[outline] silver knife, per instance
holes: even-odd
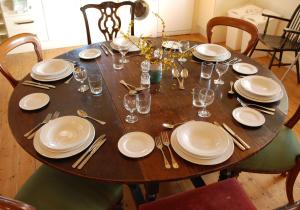
[[[230,126],[228,126],[224,123],[222,124],[225,129],[234,137],[247,149],[250,149],[250,146],[239,137],[231,128],[228,127]]]
[[[51,88],[44,86],[38,85],[24,82],[22,84],[26,86],[37,87],[37,88],[48,89],[48,90]]]
[[[108,52],[101,44],[100,47],[104,52],[106,56],[108,56]]]
[[[99,141],[92,150],[89,154],[80,164],[77,168],[80,169],[82,169],[84,166],[88,161],[95,153],[106,141],[106,139],[103,139]]]
[[[101,45],[112,55],[115,54],[109,49],[110,48],[106,46],[106,44]]]
[[[94,141],[94,143],[87,149],[89,150],[85,150],[87,151],[83,154],[82,155],[72,166],[72,168],[76,168],[85,157],[92,151],[94,147],[97,143],[98,142],[103,139],[105,138],[105,134],[104,134],[100,136]]]
[[[44,86],[51,88],[56,88],[56,86],[48,84],[41,83],[28,80],[25,80],[24,83],[28,83],[37,85]]]
[[[274,115],[274,112],[265,110],[264,109],[251,107],[251,108],[261,112],[264,113],[271,115]]]
[[[238,141],[234,138],[233,139],[232,137],[233,141],[237,147],[243,151],[245,150],[245,147]],[[221,128],[223,131],[229,134],[229,132],[222,127],[218,122],[214,121],[214,124]]]

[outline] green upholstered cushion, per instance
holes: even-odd
[[[282,172],[291,169],[295,164],[295,160],[296,156],[300,154],[300,146],[296,137],[292,130],[286,127],[282,127],[279,133],[272,142],[259,152],[255,155],[244,161],[239,164],[236,168],[243,170],[241,171],[266,172]]]
[[[116,203],[121,199],[122,191],[122,185],[114,184],[105,184],[60,172],[45,165],[42,165],[26,182],[16,196],[16,199],[32,205],[39,210],[100,210],[109,209],[112,205]]]

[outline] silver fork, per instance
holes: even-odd
[[[43,121],[38,124],[33,128],[31,130],[24,134],[24,137],[28,137],[29,136],[35,131],[43,125],[50,121],[51,117],[52,117],[52,113],[51,113],[47,114],[47,115]]]
[[[163,149],[163,145],[161,140],[160,137],[155,137],[155,142],[156,146],[162,153],[164,161],[165,168],[170,169],[171,167],[164,153],[162,147]]]
[[[59,117],[60,113],[61,112],[55,111],[51,118],[50,119],[50,120],[48,120],[49,121],[45,123],[45,124],[49,122],[51,120],[54,120],[55,119]],[[39,129],[37,129],[37,130],[32,133],[32,134],[27,137],[27,139],[33,139],[36,133]]]
[[[239,98],[237,96],[237,101],[244,107],[252,106],[256,107],[253,109],[255,109],[262,112],[267,114],[274,115],[275,109],[267,107],[262,106],[255,104],[250,104],[246,103]],[[264,110],[265,109],[267,110]],[[270,111],[267,111],[268,110]]]
[[[161,135],[162,143],[168,148],[171,158],[173,168],[177,168],[175,169],[179,168],[179,166],[174,157],[172,152],[170,148],[170,143],[168,135],[169,134],[165,131],[166,132],[162,132]]]

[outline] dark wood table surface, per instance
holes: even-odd
[[[132,84],[139,85],[140,79],[140,63],[144,57],[138,56],[131,56],[129,62],[122,71],[112,70],[112,56],[106,56],[102,51],[102,56],[94,60],[80,60],[77,55],[82,49],[100,46],[98,45],[89,45],[64,54],[58,57],[77,61],[90,73],[100,70],[103,77],[103,92],[101,96],[93,96],[90,92],[82,93],[78,92],[79,83],[74,79],[68,84],[63,83],[66,79],[54,83],[57,89],[45,90],[19,85],[14,90],[9,101],[9,123],[12,133],[19,144],[33,157],[50,166],[65,172],[88,178],[105,182],[132,183],[146,183],[156,181],[160,182],[188,178],[209,173],[232,166],[256,153],[271,142],[284,122],[288,107],[288,101],[286,93],[280,102],[272,103],[271,107],[276,107],[275,116],[265,115],[266,123],[258,128],[250,128],[243,126],[234,120],[231,114],[233,109],[239,106],[235,96],[230,96],[226,93],[229,89],[229,81],[236,80],[237,73],[233,71],[231,67],[223,77],[225,84],[221,86],[212,86],[216,95],[214,103],[207,108],[213,115],[206,119],[200,119],[196,113],[200,110],[192,105],[192,89],[197,85],[204,86],[208,84],[200,78],[200,64],[189,61],[183,64],[189,71],[189,76],[185,82],[185,90],[178,90],[177,80],[173,79],[170,71],[163,71],[163,77],[160,84],[151,86],[152,97],[151,112],[146,115],[138,115],[139,121],[133,124],[126,123],[124,119],[128,113],[123,106],[123,97],[128,91],[118,82],[122,79]],[[248,150],[242,151],[235,146],[234,154],[226,161],[220,164],[208,166],[194,164],[187,161],[175,154],[176,159],[180,165],[180,169],[165,169],[163,163],[161,152],[157,149],[144,158],[134,159],[125,157],[118,151],[117,144],[120,137],[126,133],[133,131],[143,131],[154,137],[166,130],[160,124],[167,122],[175,123],[190,120],[197,120],[225,122],[252,147]],[[27,140],[22,135],[43,120],[47,113],[59,110],[62,116],[69,115],[76,115],[76,110],[80,108],[85,110],[92,116],[108,122],[104,127],[91,121],[95,127],[97,136],[104,133],[107,135],[107,141],[90,160],[82,170],[74,169],[70,166],[80,157],[81,153],[69,158],[59,159],[51,159],[42,156],[35,151],[31,140]],[[23,96],[35,92],[44,92],[50,96],[50,103],[41,110],[33,111],[24,111],[19,108],[19,101]],[[276,79],[273,73],[249,58],[240,54],[232,53],[232,56],[236,56],[247,62],[256,66],[259,70],[258,74],[267,76]],[[169,155],[165,147],[165,153],[170,161]],[[217,78],[217,74],[213,72],[213,79]],[[23,79],[30,79],[29,75]]]

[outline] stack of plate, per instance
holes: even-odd
[[[88,121],[82,118],[75,116],[65,116],[51,121],[42,127],[37,133],[34,138],[34,147],[38,153],[46,157],[53,158],[63,158],[72,156],[80,152],[85,149],[90,145],[94,138],[95,134],[95,130],[92,124]]]
[[[230,136],[222,129],[210,123],[201,121],[190,121],[180,126],[174,130],[171,136],[171,144],[175,152],[184,159],[188,161],[196,164],[207,165],[212,165],[221,163],[227,160],[233,154],[234,148],[233,142]]]
[[[193,54],[196,58],[207,61],[211,61],[218,62],[226,60],[230,58],[231,57],[231,53],[225,48],[222,46],[215,44],[203,44],[199,45],[195,48],[194,49]]]
[[[128,39],[124,37],[120,37],[116,38],[111,42],[110,41],[110,45],[114,50],[118,51],[118,46],[122,46],[127,45],[129,46],[129,50],[127,51],[132,52],[138,51],[141,50],[137,47],[139,43],[139,38],[134,36],[130,36],[129,39],[128,41]]]
[[[72,73],[74,69],[74,65],[70,62],[62,59],[49,59],[51,60],[46,60],[38,63],[33,66],[31,74],[31,77],[36,80],[41,81],[46,81],[44,82],[51,81],[56,81],[64,78],[68,76]]]
[[[258,102],[267,103],[275,102],[279,100],[283,97],[283,92],[280,85],[276,82],[273,79],[262,76],[258,76],[254,75],[255,76],[248,76],[238,80],[235,82],[234,87],[237,93],[242,96],[250,100]]]

